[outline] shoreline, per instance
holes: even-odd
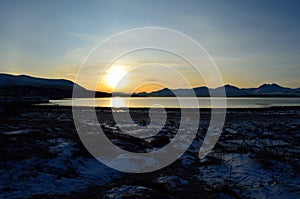
[[[266,107],[256,108],[258,107],[252,108],[226,108],[226,110],[231,111],[246,111],[273,110],[290,110],[294,109],[296,110],[300,110],[300,106],[273,106],[271,107]],[[98,110],[112,110],[110,109],[119,110],[148,110],[151,108],[147,107],[140,107],[122,108],[103,107],[83,106],[75,106],[75,108],[87,109],[91,109],[92,108]],[[54,105],[56,104],[50,105],[42,104],[44,105],[29,105],[32,107],[42,107],[53,108],[72,109],[72,106]],[[169,111],[189,110],[196,110],[211,111],[212,108],[164,108]],[[224,108],[213,108],[216,110],[224,110]],[[158,108],[154,107],[150,109],[160,109],[162,108]]]

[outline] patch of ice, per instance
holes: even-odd
[[[104,198],[109,199],[109,198],[116,199],[121,199],[125,197],[131,197],[129,198],[135,197],[142,198],[143,196],[143,192],[147,191],[151,191],[151,189],[146,187],[141,186],[123,185],[124,186],[114,188],[106,192],[106,194]]]
[[[2,134],[9,135],[21,135],[37,132],[41,132],[39,130],[29,129],[23,129],[25,130],[20,130],[7,132],[3,132]]]
[[[234,134],[239,133],[237,131],[230,128],[225,128],[225,131],[230,132],[228,133]]]
[[[177,176],[171,175],[173,176],[166,176],[160,177],[154,180],[156,183],[168,185],[166,186],[170,189],[175,188],[179,185],[189,185],[189,182]]]
[[[72,154],[74,143],[71,141],[66,139],[60,138],[56,138],[58,139],[51,139],[47,141],[51,144],[55,144],[55,146],[50,146],[49,149],[50,152],[59,153],[60,153],[65,156],[71,156]]]
[[[135,171],[133,172],[139,171],[143,171],[147,168],[152,167],[159,164],[159,163],[156,159],[152,157],[148,157],[141,155],[131,155],[123,154],[119,156],[118,156],[115,158],[107,160],[105,161],[108,161],[111,167],[115,168],[119,168],[121,164],[124,171]]]

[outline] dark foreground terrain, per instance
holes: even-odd
[[[86,151],[77,134],[72,117],[71,107],[41,106],[33,106],[20,109],[9,107],[0,108],[0,198],[300,198],[300,108],[292,108],[251,109],[247,110],[236,109],[228,111],[222,134],[212,153],[201,160],[198,159],[198,152],[208,127],[210,115],[210,110],[202,110],[200,124],[197,136],[187,152],[179,159],[164,169],[155,172],[143,174],[129,174],[117,171],[107,167],[96,160]],[[179,120],[180,112],[175,110],[169,110],[167,124],[153,139],[141,139],[130,136],[120,130],[120,126],[113,121],[110,110],[100,108],[97,112],[101,126],[108,137],[121,148],[132,151],[141,152],[162,147],[175,135]],[[131,114],[137,125],[148,125],[147,110],[131,110]]]

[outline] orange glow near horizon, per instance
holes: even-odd
[[[134,93],[147,92],[147,93],[163,89],[164,88],[165,88],[164,86],[158,83],[150,83],[142,85],[135,89],[132,93]],[[108,85],[107,87],[104,81],[102,85],[97,87],[97,91],[104,92],[113,92],[116,90],[109,86]],[[124,92],[125,94],[127,90],[126,87]],[[129,84],[128,86],[130,86]]]
[[[136,89],[135,89],[134,93],[147,92],[147,93],[163,89],[164,87],[163,85],[156,83],[148,83],[150,84],[145,84],[141,86]]]

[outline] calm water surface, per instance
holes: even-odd
[[[72,101],[75,106],[81,106],[104,107],[112,107],[119,108],[130,107],[134,108],[147,107],[157,107],[161,106],[167,108],[211,108],[211,99],[208,97],[199,97],[195,99],[194,98],[186,97],[177,98],[171,97],[134,97],[130,98],[126,97],[115,97],[111,98],[94,98],[96,99],[88,98],[75,99],[51,100],[50,104],[56,105],[67,106],[72,106]],[[226,98],[227,104],[227,108],[264,108],[276,106],[300,106],[300,98],[241,98],[237,97],[233,98]],[[221,98],[214,98],[216,103],[215,108],[224,108],[223,99]]]

